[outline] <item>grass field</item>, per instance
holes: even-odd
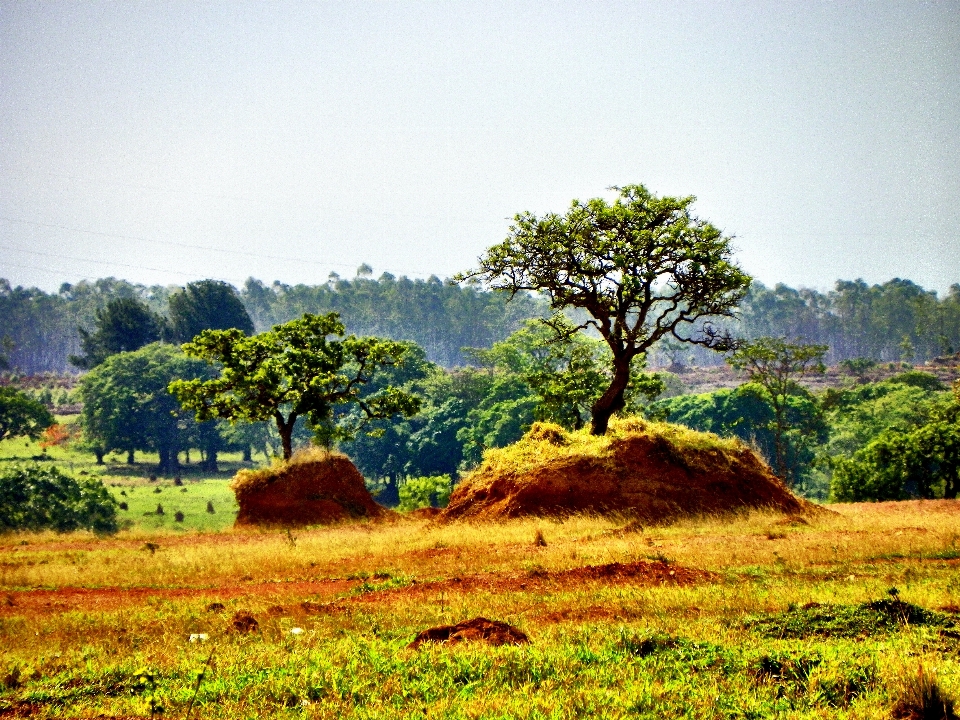
[[[289,532],[233,530],[231,500],[225,478],[183,474],[183,487],[130,472],[120,463],[108,466],[104,481],[129,505],[130,527],[113,536],[34,534],[0,535],[0,717],[151,717],[238,718],[581,718],[889,718],[903,697],[914,695],[960,697],[960,506],[953,500],[840,506],[804,521],[759,513],[733,519],[704,519],[648,529],[594,516],[551,521],[439,525],[413,518]],[[407,647],[420,630],[477,616],[508,622],[529,635],[529,645],[493,647],[480,643]],[[233,625],[237,612],[248,612],[259,626],[243,633]],[[17,453],[0,447],[0,463]],[[183,524],[172,519],[176,508],[185,513]],[[165,515],[148,515],[160,502]]]

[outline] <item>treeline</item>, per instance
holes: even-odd
[[[510,334],[525,320],[546,313],[543,304],[526,295],[508,302],[506,295],[482,291],[479,287],[451,285],[433,276],[423,281],[383,274],[378,280],[361,273],[351,281],[332,275],[327,284],[289,286],[276,282],[269,286],[251,278],[238,293],[258,332],[308,313],[321,314],[337,311],[352,333],[410,340],[424,348],[430,360],[448,368],[465,364],[464,347],[487,347]],[[69,358],[81,354],[81,328],[89,332],[95,328],[98,314],[114,299],[131,298],[141,300],[153,311],[163,316],[169,315],[169,300],[183,289],[179,287],[143,286],[112,278],[62,285],[57,293],[47,293],[36,288],[12,287],[9,282],[0,278],[0,355],[5,356],[12,370],[28,375],[76,371]]]
[[[258,332],[308,313],[322,314],[336,310],[352,333],[413,341],[424,348],[430,360],[448,368],[470,364],[462,348],[483,348],[505,338],[527,319],[547,313],[544,303],[522,294],[509,303],[503,294],[486,292],[474,285],[452,285],[432,276],[426,280],[384,274],[375,280],[364,265],[356,277],[348,280],[332,274],[327,283],[312,285],[267,284],[251,278],[238,293]],[[755,282],[739,309],[740,317],[729,329],[746,338],[772,336],[828,346],[827,363],[862,357],[878,361],[922,362],[960,349],[960,283],[942,297],[908,280],[895,279],[873,286],[861,281],[838,281],[830,292],[792,288],[779,284],[771,289]],[[160,315],[168,314],[169,298],[182,288],[138,285],[113,278],[62,285],[57,293],[14,286],[0,278],[0,354],[6,357],[12,369],[23,374],[75,371],[68,358],[80,352],[80,329],[93,330],[97,312],[117,298],[138,298]],[[713,352],[669,342],[657,349],[651,364],[716,364],[723,360]]]

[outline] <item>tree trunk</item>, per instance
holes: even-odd
[[[96,457],[96,465],[105,465],[104,460],[105,452],[96,448],[94,451],[93,451]]]
[[[286,421],[278,411],[275,415],[276,424],[282,445],[283,459],[288,461],[292,455],[292,432],[298,415],[291,413]]]
[[[243,456],[242,458],[244,462],[252,462],[252,449],[251,445],[247,444],[243,449]]]
[[[594,403],[591,409],[592,414],[591,435],[604,435],[608,428],[610,417],[616,412],[625,407],[624,394],[628,384],[630,375],[630,358],[623,356],[614,358],[614,375],[610,385],[600,398]]]
[[[131,448],[127,453],[127,464],[132,466],[135,462],[135,451]]]

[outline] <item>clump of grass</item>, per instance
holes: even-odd
[[[648,421],[639,417],[613,418],[607,433],[602,436],[591,435],[588,427],[578,431],[568,431],[556,424],[539,422],[534,424],[521,440],[505,448],[490,449],[484,453],[483,466],[497,474],[520,473],[540,466],[549,461],[587,457],[603,460],[610,459],[623,444],[644,435],[680,461],[695,453],[707,452],[716,457],[742,453],[745,447],[739,440],[721,438],[713,434],[696,431],[679,425]]]
[[[898,720],[957,720],[954,701],[941,687],[935,672],[920,663],[916,674],[905,675],[901,680],[897,699],[891,715]]]
[[[811,603],[779,614],[749,618],[745,621],[746,626],[768,637],[783,638],[804,638],[814,636],[839,637],[854,637],[884,634],[902,629],[905,625],[921,625],[947,629],[955,627],[954,619],[944,614],[930,610],[893,598],[852,605]]]
[[[180,523],[184,522],[185,516],[183,512],[179,510],[175,512],[174,517],[175,522]]]
[[[314,446],[308,446],[297,451],[289,460],[277,459],[268,467],[255,469],[240,469],[228,486],[236,493],[253,491],[271,484],[282,470],[292,465],[321,462],[332,457],[347,457],[341,453]]]

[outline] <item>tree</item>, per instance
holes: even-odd
[[[592,406],[592,434],[605,435],[611,415],[625,407],[632,360],[666,336],[716,349],[726,349],[730,338],[717,332],[710,322],[714,318],[733,316],[733,309],[749,288],[750,278],[731,261],[730,241],[716,227],[691,215],[690,209],[695,198],[656,197],[640,184],[616,188],[620,196],[611,204],[599,197],[583,203],[575,200],[565,217],[552,213],[539,218],[530,213],[518,214],[506,241],[489,249],[479,261],[479,269],[457,276],[458,281],[479,277],[494,289],[508,291],[512,296],[532,290],[545,295],[555,313],[570,306],[584,309],[591,318],[576,329],[594,328],[608,345],[613,359],[609,385]]]
[[[42,404],[16,389],[11,387],[0,387],[0,440],[17,437],[29,437],[35,439],[46,429],[55,423],[53,415]]]
[[[245,333],[252,333],[254,329],[253,323],[235,289],[227,283],[213,280],[202,280],[187,284],[183,290],[170,296],[169,301],[169,316],[173,341],[181,343],[188,342],[205,330],[216,330],[237,329]]]
[[[178,453],[189,446],[192,430],[190,416],[184,417],[176,400],[166,389],[176,379],[196,379],[210,376],[206,364],[189,358],[176,347],[155,342],[138,350],[111,356],[81,379],[79,391],[83,407],[81,421],[87,445],[100,451],[125,450],[131,463],[136,450],[156,450],[159,455],[159,472],[172,473],[179,469]]]
[[[81,369],[90,369],[100,364],[108,357],[117,353],[133,351],[161,339],[164,326],[163,318],[150,310],[148,306],[137,299],[128,297],[111,300],[104,308],[96,310],[95,330],[91,332],[78,327],[82,356],[71,355],[69,359],[72,364]]]
[[[650,407],[650,415],[699,430],[725,436],[735,436],[757,448],[766,457],[771,458],[776,456],[775,415],[768,389],[748,382],[735,389],[722,389],[708,393],[680,396],[658,401]],[[815,399],[809,393],[788,395],[784,412],[788,429],[781,439],[784,454],[785,474],[792,486],[796,488],[802,485],[806,495],[818,494],[820,490],[809,480],[816,480],[812,472],[818,446],[827,440],[829,428]]]
[[[381,369],[403,365],[408,348],[407,344],[378,338],[343,337],[346,330],[335,312],[325,315],[307,315],[255,336],[248,336],[238,329],[204,331],[183,349],[187,355],[217,365],[220,375],[214,379],[173,381],[168,387],[185,408],[194,411],[198,421],[220,418],[249,422],[272,420],[276,423],[285,460],[292,455],[292,432],[298,417],[306,417],[315,428],[328,421],[337,405],[355,404],[363,415],[359,423],[339,429],[344,436],[350,436],[371,420],[402,415],[411,416],[419,410],[419,399],[390,385],[369,396],[362,392]]]
[[[828,348],[823,345],[790,344],[781,338],[764,337],[753,341],[741,343],[726,360],[732,367],[746,373],[750,382],[765,389],[773,412],[771,425],[774,441],[774,464],[777,475],[787,483],[793,483],[789,470],[787,436],[792,427],[788,415],[789,400],[791,396],[809,394],[796,380],[810,373],[821,374],[825,371],[823,358]]]
[[[925,423],[906,431],[890,427],[849,458],[835,459],[832,489],[835,500],[842,501],[869,501],[898,500],[913,497],[932,498],[938,495],[946,499],[955,499],[960,491],[960,381],[956,381],[953,388],[954,395],[951,402],[933,405],[931,415]]]

